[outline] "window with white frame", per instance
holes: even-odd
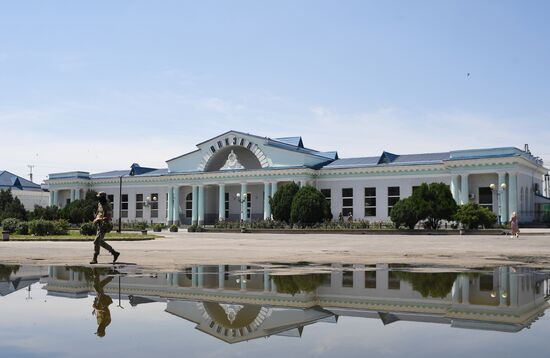
[[[396,203],[400,200],[400,187],[396,186],[392,187],[388,187],[387,195],[388,199],[387,201],[388,203],[388,216],[391,215],[391,210]]]
[[[124,218],[128,218],[128,194],[122,194],[121,203],[121,217]]]
[[[226,192],[224,198],[224,217],[225,219],[229,219],[229,197],[230,197],[228,192]]]
[[[342,191],[342,215],[345,217],[349,216],[353,216],[353,188],[343,188]]]
[[[193,199],[192,198],[193,194],[192,193],[188,193],[186,196],[185,203],[185,217],[188,218],[192,218],[192,203]]]
[[[143,194],[136,194],[135,199],[136,197],[136,206],[135,217],[138,218],[143,218],[143,205],[144,203],[143,198]]]
[[[151,218],[158,218],[158,193],[152,193],[150,197],[151,202],[150,205],[151,210],[150,215]]]
[[[331,189],[321,189],[321,192],[324,196],[326,201],[327,201],[329,208],[331,207]]]
[[[376,187],[367,187],[364,189],[365,193],[365,216],[370,217],[376,216]]]

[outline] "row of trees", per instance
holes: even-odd
[[[491,227],[496,221],[496,215],[490,210],[480,206],[476,203],[470,203],[461,206],[457,205],[448,186],[443,183],[434,183],[428,184],[424,183],[415,189],[410,197],[399,200],[391,210],[391,219],[397,228],[405,227],[413,230],[420,221],[426,229],[437,230],[443,221],[449,222],[454,221],[462,223],[467,229],[475,229],[480,226]],[[300,187],[295,183],[291,182],[282,185],[272,198],[270,198],[270,203],[274,220],[292,224],[298,224],[309,226],[332,219],[331,209],[323,194],[315,188],[310,186]]]
[[[95,191],[87,191],[84,198],[80,200],[76,200],[68,204],[62,210],[55,206],[41,207],[36,204],[33,211],[27,211],[19,199],[13,196],[10,189],[6,190],[0,190],[0,222],[8,218],[16,219],[21,221],[42,220],[57,220],[62,219],[66,220],[72,224],[79,224],[93,220],[98,201],[97,200]]]
[[[414,229],[417,224],[422,221],[427,229],[438,230],[442,221],[456,221],[462,223],[467,229],[475,229],[480,226],[489,227],[493,225],[496,221],[496,215],[490,210],[480,206],[476,203],[470,203],[460,206],[457,205],[448,186],[443,183],[433,183],[429,184],[423,183],[421,186],[416,188],[410,197],[399,200],[392,209],[390,214],[391,220],[395,223],[396,227],[404,226],[410,229]]]

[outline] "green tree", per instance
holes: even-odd
[[[290,221],[292,202],[296,193],[298,192],[299,186],[293,182],[281,184],[274,196],[270,198],[270,204],[274,220],[283,221],[288,223]]]
[[[31,220],[43,219],[44,220],[57,220],[60,218],[59,213],[59,208],[56,206],[40,207],[42,206],[35,205],[33,211],[28,213],[28,219]]]
[[[315,291],[323,282],[326,274],[307,274],[305,275],[277,275],[271,276],[273,280],[277,287],[277,291],[280,293],[284,293],[294,295],[300,292],[305,292],[309,293]]]
[[[407,272],[395,272],[396,277],[411,283],[413,290],[419,292],[423,297],[444,298],[450,293],[453,285],[457,277],[457,273],[429,273]]]
[[[311,186],[305,186],[300,188],[292,200],[291,209],[290,221],[294,223],[299,223],[309,225],[322,222],[327,219],[330,219],[329,212],[330,214],[330,207],[324,195],[317,189]]]
[[[457,205],[448,186],[443,183],[432,183],[428,184],[424,183],[414,191],[412,196],[421,220],[426,220],[430,228],[435,230],[439,228],[440,223],[443,219],[448,221],[452,220],[457,210]]]
[[[0,221],[7,218],[13,218],[21,220],[26,220],[27,212],[20,200],[12,195],[11,188],[6,190],[0,190]]]
[[[414,197],[409,197],[398,201],[391,210],[390,216],[392,221],[396,226],[398,228],[403,225],[412,230],[421,218],[422,220],[421,209],[418,200]]]
[[[59,214],[60,218],[67,220],[71,223],[76,224],[80,224],[86,222],[92,221],[94,218],[94,214],[97,208],[98,201],[96,195],[98,194],[94,191],[90,190],[86,192],[84,199],[76,200],[68,204],[62,209],[61,209]]]
[[[495,224],[497,218],[495,214],[490,210],[474,202],[471,202],[466,204],[459,207],[457,212],[454,217],[456,221],[460,222],[465,227],[468,229],[476,229],[480,226],[487,228]]]

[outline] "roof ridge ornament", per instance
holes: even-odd
[[[237,155],[233,152],[235,151],[231,150],[225,163],[220,169],[221,170],[238,170],[245,169],[245,168],[238,160]]]

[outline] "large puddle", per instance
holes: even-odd
[[[306,264],[297,268],[278,264],[265,267],[225,265],[192,266],[180,272],[145,272],[133,266],[87,268],[64,266],[16,266],[0,265],[0,357],[50,356],[55,357],[108,357],[117,356],[140,357],[163,356],[210,357],[256,356],[260,357],[357,356],[414,357],[437,356],[455,357],[474,356],[516,357],[524,354],[547,356],[550,320],[544,315],[550,292],[550,270],[509,267],[463,272],[428,272],[400,265],[332,265],[312,267]]]

